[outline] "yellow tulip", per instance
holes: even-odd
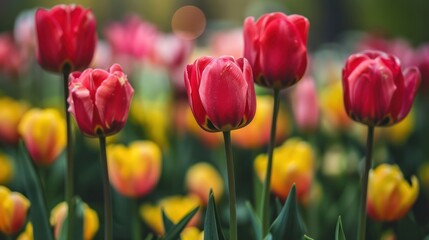
[[[336,80],[326,85],[320,95],[320,100],[323,125],[329,131],[335,131],[335,129],[339,129],[343,130],[349,128],[351,124],[351,120],[348,116],[345,110],[343,102],[343,93],[342,84],[340,79]],[[334,129],[330,128],[334,127]]]
[[[185,183],[189,193],[194,194],[199,197],[203,205],[207,205],[209,196],[210,189],[212,189],[216,200],[221,198],[223,194],[223,179],[219,173],[214,167],[207,163],[202,162],[194,165],[189,168],[186,174]]]
[[[84,240],[89,240],[93,239],[99,228],[99,221],[97,213],[86,204],[84,202],[83,207],[83,236]],[[66,217],[68,212],[68,206],[66,202],[62,202],[57,205],[51,210],[50,220],[50,224],[54,227],[54,232],[56,240],[59,238],[61,228]]]
[[[36,163],[42,165],[48,165],[56,160],[65,147],[66,143],[66,124],[64,119],[59,111],[50,107],[49,109],[31,109],[24,115],[18,127],[20,135],[21,135],[32,159]]]
[[[204,232],[199,230],[198,228],[194,227],[187,227],[182,231],[181,236],[181,240],[204,240]]]
[[[13,166],[11,160],[5,155],[0,153],[0,184],[5,184],[9,182],[13,176]]]
[[[270,137],[271,123],[272,119],[273,101],[273,96],[257,96],[257,106],[255,115],[253,120],[246,127],[232,131],[232,139],[233,143],[243,148],[249,149],[253,149],[258,148],[265,146],[268,142]],[[280,108],[277,121],[276,137],[276,141],[280,142],[284,140],[289,131],[288,120],[285,112],[281,110],[283,108]]]
[[[274,150],[271,183],[271,191],[281,199],[284,200],[286,199],[291,187],[294,183],[296,184],[297,196],[300,201],[305,201],[312,183],[314,166],[314,154],[312,148],[308,143],[297,138],[291,138]],[[267,167],[267,154],[259,154],[254,161],[254,168],[259,180],[264,181]]]
[[[129,197],[140,197],[145,195],[153,189],[159,180],[162,164],[162,158],[161,149],[154,143],[150,141],[135,141],[130,144],[129,147],[122,145],[109,145],[107,148],[107,157],[110,182],[116,190],[123,195]]]
[[[165,213],[172,222],[176,224],[192,210],[200,205],[199,198],[193,195],[185,196],[176,196],[178,195],[165,198],[160,201],[155,205],[147,204],[143,204],[140,209],[140,214],[146,224],[155,232],[160,235],[164,235],[165,232],[162,220],[162,214],[161,209],[163,209]],[[200,214],[199,210],[190,221],[186,227],[196,226],[200,220]]]
[[[414,111],[410,111],[410,113],[400,122],[390,127],[382,128],[382,132],[385,136],[385,139],[390,142],[394,144],[399,145],[403,144],[408,138],[413,131],[415,126],[415,116]]]
[[[17,144],[19,139],[18,126],[21,119],[24,114],[28,109],[28,105],[24,103],[16,101],[10,98],[6,97],[2,97],[0,100],[0,141],[10,144]]]
[[[0,186],[0,232],[1,232],[7,235],[12,235],[17,233],[24,225],[26,221],[28,209],[30,207],[30,203],[28,199],[21,194],[17,192],[12,192],[7,188],[3,186]]]
[[[369,173],[367,205],[367,211],[369,216],[376,220],[383,221],[394,221],[403,217],[410,209],[416,200],[419,190],[419,184],[417,178],[414,176],[411,177],[411,186],[403,177],[403,175],[400,169],[397,165],[381,164]]]
[[[31,222],[28,222],[24,231],[18,236],[17,240],[32,240],[34,239],[33,232],[33,226]]]

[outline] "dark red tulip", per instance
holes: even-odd
[[[420,71],[415,67],[411,67],[402,72],[399,59],[386,53],[378,51],[365,51],[360,53],[354,54],[349,57],[343,69],[343,81],[344,102],[346,111],[351,118],[356,121],[371,126],[387,126],[392,125],[402,120],[409,112],[412,106],[420,81]]]
[[[191,108],[195,118],[199,125],[205,130],[210,132],[227,131],[243,127],[250,123],[255,114],[256,106],[256,99],[253,81],[252,69],[246,59],[240,58],[236,60],[232,57],[226,56],[217,58],[211,57],[202,57],[197,59],[193,64],[187,65],[184,74],[188,97]]]
[[[244,26],[244,57],[247,58],[252,67],[254,76],[254,81],[258,84],[269,88],[280,89],[291,86],[300,80],[304,75],[307,65],[307,48],[306,46],[309,27],[309,22],[305,17],[298,15],[292,15],[288,16],[279,12],[262,15],[256,22],[252,16],[245,19]]]
[[[87,69],[83,72],[74,72],[70,74],[69,81],[69,93],[68,102],[70,106],[68,110],[74,117],[81,131],[86,135],[90,137],[108,136],[119,132],[125,124],[128,116],[131,101],[134,91],[122,69],[118,64],[113,64],[108,71],[97,69]]]
[[[37,47],[36,56],[38,61],[42,68],[49,71],[56,72],[62,72],[65,64],[69,64],[71,71],[76,70],[80,70],[88,67],[93,57],[97,41],[96,28],[96,23],[95,18],[91,10],[82,7],[77,5],[58,5],[49,10],[43,9],[38,9],[35,16],[37,37]]]

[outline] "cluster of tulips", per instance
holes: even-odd
[[[191,44],[186,42],[177,54],[181,60],[173,60],[165,50],[154,50],[144,43],[156,40],[156,30],[142,23],[136,18],[128,18],[125,23],[113,25],[106,34],[118,53],[117,62],[105,68],[89,68],[97,48],[96,20],[91,10],[75,5],[58,5],[50,9],[38,9],[34,15],[34,28],[36,39],[35,55],[40,68],[62,76],[64,113],[54,108],[39,109],[8,99],[0,100],[0,106],[9,105],[21,113],[8,125],[0,124],[1,140],[19,148],[19,170],[26,173],[24,193],[13,192],[5,186],[0,186],[0,232],[6,236],[16,236],[20,239],[92,239],[97,233],[100,221],[97,212],[77,196],[81,190],[75,187],[77,149],[76,136],[72,119],[85,137],[99,139],[100,169],[91,169],[102,176],[103,207],[102,213],[103,239],[123,239],[114,232],[115,213],[113,205],[111,187],[122,196],[131,199],[149,195],[159,182],[163,168],[169,168],[163,160],[166,146],[147,139],[137,138],[126,145],[109,142],[110,137],[124,130],[130,110],[134,106],[135,116],[155,119],[151,129],[145,131],[158,133],[157,125],[169,120],[166,115],[140,111],[138,104],[133,102],[134,88],[124,69],[131,71],[132,62],[144,55],[152,55],[156,62],[163,62],[170,67],[169,75],[173,80],[178,98],[187,97],[190,109],[197,125],[205,131],[200,139],[209,145],[220,142],[218,132],[222,132],[225,149],[225,163],[219,172],[209,163],[197,163],[186,171],[185,184],[190,195],[168,197],[154,205],[147,203],[140,206],[128,206],[132,220],[132,239],[143,239],[139,215],[147,224],[153,234],[145,234],[146,239],[242,239],[239,225],[236,194],[241,185],[236,185],[237,160],[232,143],[246,147],[264,147],[260,142],[268,143],[267,151],[256,155],[253,167],[256,176],[262,184],[257,201],[246,205],[247,216],[252,222],[252,235],[257,239],[319,239],[306,230],[297,201],[305,205],[312,197],[310,190],[315,177],[316,152],[311,142],[293,136],[285,141],[285,114],[280,106],[282,93],[296,86],[293,102],[298,127],[306,130],[307,136],[314,134],[319,109],[307,107],[315,104],[315,84],[306,73],[308,66],[307,40],[310,29],[309,19],[299,15],[288,15],[279,12],[263,14],[260,18],[247,17],[244,21],[241,37],[244,43],[242,56],[200,56],[185,65]],[[414,175],[409,184],[397,165],[382,163],[372,170],[375,127],[386,127],[398,124],[409,115],[421,81],[420,71],[416,66],[403,67],[398,57],[387,51],[365,50],[348,56],[342,69],[341,114],[367,127],[366,155],[361,173],[359,208],[359,214],[355,219],[357,239],[366,239],[367,215],[378,221],[395,221],[405,216],[416,200],[419,193],[419,182]],[[52,209],[48,218],[43,181],[39,182],[35,168],[50,166],[65,151],[65,200]],[[229,212],[217,211],[224,191],[222,172],[226,174]],[[10,178],[1,168],[8,163],[0,156],[0,182]],[[342,223],[339,217],[335,238],[345,239]],[[338,101],[333,94],[326,97],[329,108]],[[179,116],[173,121],[187,121],[188,116]],[[301,100],[299,94],[314,96]],[[229,216],[229,221],[223,221],[222,215]],[[172,45],[176,40],[163,39]],[[203,229],[197,228],[204,218]],[[0,119],[6,114],[0,108]],[[257,91],[269,93],[262,97]],[[177,103],[176,109],[184,107]],[[268,131],[261,127],[269,125]],[[151,116],[140,116],[145,113]]]

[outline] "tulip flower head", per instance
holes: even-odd
[[[399,60],[395,57],[386,53],[378,51],[367,51],[355,54],[349,57],[343,70],[344,103],[347,114],[355,121],[371,126],[389,126],[395,124],[405,118],[409,112],[412,106],[420,81],[420,74],[417,68],[411,67],[402,72]]]
[[[83,206],[83,240],[89,240],[93,239],[99,228],[99,221],[98,216],[95,210],[91,209],[88,205],[84,203]],[[65,219],[67,215],[68,207],[67,202],[62,202],[57,205],[51,210],[50,220],[50,224],[54,227],[54,232],[56,239],[59,239],[60,233]]]
[[[217,170],[209,164],[204,162],[202,162],[194,165],[189,168],[186,174],[185,180],[187,189],[190,193],[194,194],[200,198],[202,204],[207,205],[208,203],[210,190],[212,189],[214,194],[215,199],[218,200],[222,197],[223,193],[223,180],[221,176]]]
[[[136,141],[131,143],[128,148],[122,145],[109,145],[107,149],[107,155],[109,175],[110,181],[113,187],[121,194],[128,197],[141,197],[149,193],[156,185],[159,179],[161,172],[162,159],[161,150],[155,143],[148,141]]]
[[[37,44],[36,57],[41,67],[52,72],[62,72],[65,65],[69,64],[72,71],[87,68],[91,62],[94,53],[97,40],[96,29],[96,23],[94,15],[90,9],[86,9],[78,5],[65,5],[61,4],[56,6],[51,9],[37,9],[35,16],[35,21],[37,36]]]
[[[305,200],[310,189],[313,177],[314,167],[314,154],[312,148],[308,143],[297,138],[291,138],[274,150],[271,187],[272,192],[282,200],[286,199],[290,189],[294,183],[296,184],[297,196],[299,200]],[[254,167],[256,174],[261,181],[265,178],[267,163],[267,154],[260,154],[255,158]]]
[[[0,141],[8,144],[15,145],[19,142],[19,135],[18,126],[24,114],[28,109],[28,105],[18,101],[12,99],[7,97],[2,97],[0,100]]]
[[[255,83],[265,87],[276,89],[282,89],[292,86],[302,78],[305,72],[307,65],[307,48],[306,46],[309,27],[309,22],[305,17],[298,15],[292,15],[288,16],[283,13],[278,12],[262,15],[257,21],[252,17],[246,18],[244,24],[244,57],[248,59],[253,70],[254,78]]]
[[[128,117],[131,101],[134,91],[122,69],[118,64],[114,64],[107,71],[99,69],[87,69],[82,72],[74,72],[70,74],[69,81],[69,91],[68,102],[70,106],[68,110],[74,117],[82,133],[89,137],[109,136],[119,132],[124,126]]]
[[[30,203],[28,199],[21,194],[17,192],[12,192],[7,188],[0,185],[0,232],[8,235],[12,235],[17,233],[24,225],[26,221],[28,208],[30,207]]]
[[[256,100],[251,67],[246,59],[240,58],[236,60],[232,57],[226,56],[217,58],[211,57],[203,57],[199,58],[192,64],[187,65],[185,72],[185,83],[191,109],[198,124],[205,130],[211,132],[228,131],[246,126],[253,118],[256,110]]]
[[[368,215],[376,220],[383,221],[394,221],[403,217],[409,210],[417,199],[419,188],[417,177],[413,176],[411,178],[411,185],[405,180],[401,171],[397,165],[381,164],[373,170],[371,170],[369,177],[367,204]]]
[[[31,157],[34,162],[40,165],[48,165],[56,160],[65,147],[66,143],[66,124],[64,119],[58,110],[54,109],[31,109],[24,115],[18,127],[19,132]]]

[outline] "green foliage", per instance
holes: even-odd
[[[346,240],[346,239],[343,229],[342,225],[341,216],[339,216],[338,219],[335,232],[335,240]]]
[[[176,224],[171,226],[172,222],[167,216],[162,209],[162,212],[164,224],[167,223],[168,225],[168,229],[166,226],[166,232],[165,236],[160,239],[163,240],[176,240],[180,238],[180,234],[186,226],[188,223],[197,212],[199,208],[200,207],[197,207],[192,210]]]
[[[218,215],[214,198],[214,195],[212,191],[210,191],[208,204],[207,207],[205,218],[204,227],[204,240],[225,240],[225,238],[222,231],[220,220]]]

